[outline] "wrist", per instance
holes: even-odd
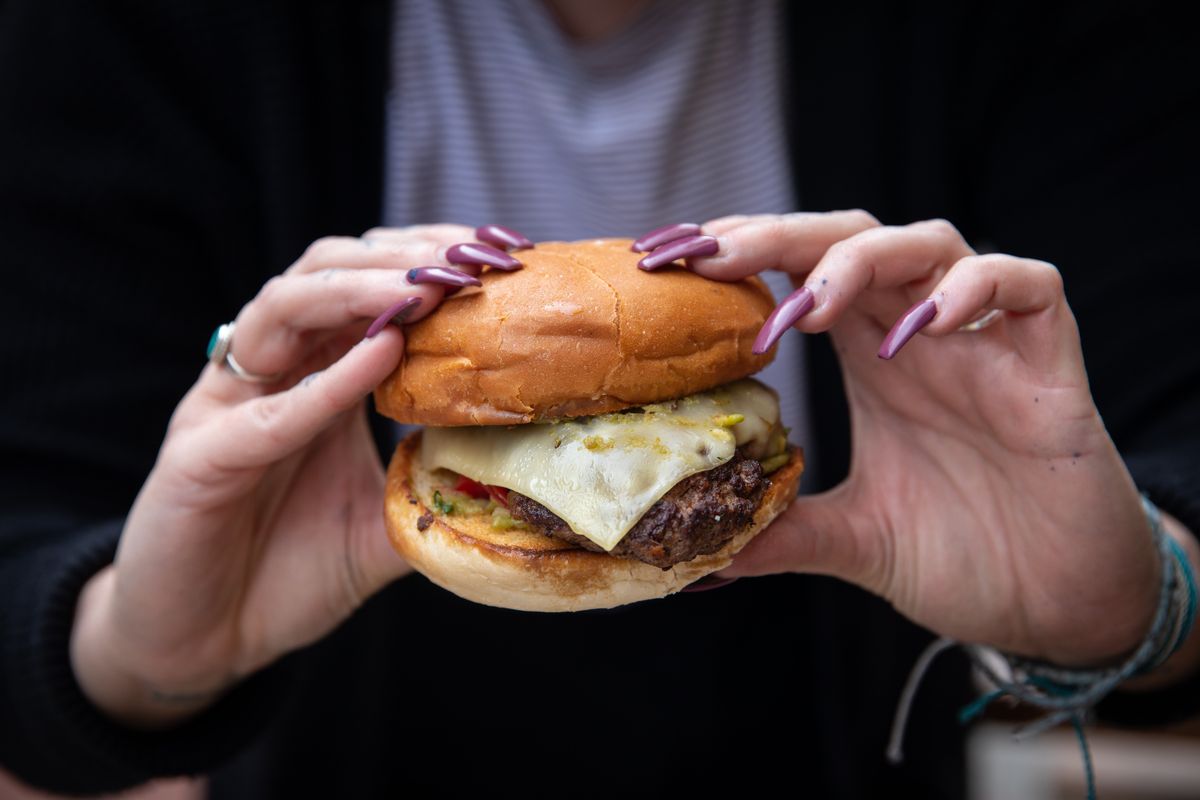
[[[1196,633],[1200,625],[1193,626],[1176,650],[1159,665],[1150,671],[1126,681],[1120,688],[1130,691],[1152,691],[1180,682],[1196,674],[1200,667],[1200,636]],[[1164,530],[1179,546],[1191,567],[1193,575],[1200,576],[1200,548],[1194,535],[1179,521],[1164,513],[1162,517]]]
[[[1038,647],[1025,650],[1000,644],[996,646],[1021,658],[1073,670],[1105,670],[1125,663],[1137,653],[1154,626],[1163,594],[1164,568],[1171,569],[1164,559],[1160,536],[1152,532],[1147,513],[1139,509],[1139,513],[1121,523],[1129,529],[1129,540],[1121,547],[1106,554],[1109,564],[1101,581],[1087,572],[1059,590],[1066,593],[1053,603],[1040,606],[1043,616],[1037,618],[1041,624],[1031,627],[1042,630]]]
[[[1144,540],[1145,547],[1122,555],[1123,580],[1094,583],[1088,587],[1092,594],[1089,600],[1074,603],[1073,617],[1055,619],[1056,629],[1063,631],[1033,653],[1013,649],[1008,652],[1021,653],[1019,657],[1074,670],[1105,670],[1128,662],[1146,645],[1150,651],[1142,653],[1140,676],[1155,670],[1169,658],[1176,665],[1176,652],[1197,647],[1183,630],[1188,603],[1186,593],[1187,585],[1196,581],[1181,573],[1181,568],[1199,576],[1197,540],[1183,524],[1152,505],[1146,507],[1144,519],[1151,521],[1153,530]],[[1177,595],[1169,600],[1163,596],[1167,590]],[[1165,619],[1157,620],[1159,612],[1165,612]],[[1147,645],[1147,638],[1154,638],[1153,646]],[[1158,608],[1164,602],[1170,604],[1166,609]]]
[[[1001,652],[985,646],[974,646],[977,666],[986,669],[980,659],[991,650],[1000,661],[1006,663],[1012,677],[998,679],[1004,691],[1036,705],[1083,713],[1118,686],[1125,688],[1135,681],[1147,689],[1160,687],[1193,674],[1200,659],[1200,639],[1193,634],[1192,625],[1196,609],[1196,569],[1200,556],[1195,540],[1181,524],[1173,520],[1168,523],[1153,504],[1143,497],[1143,503],[1159,555],[1159,584],[1157,609],[1139,644],[1117,663],[1085,668],[1064,663],[1030,659]]]
[[[152,729],[172,726],[206,708],[220,696],[220,690],[168,686],[141,671],[128,661],[128,653],[121,647],[112,622],[112,614],[116,572],[111,564],[90,579],[80,594],[71,633],[70,646],[71,665],[77,682],[85,696],[99,709],[114,720],[133,727]]]
[[[1170,534],[1157,507],[1143,495],[1143,506],[1160,562],[1158,600],[1154,616],[1139,645],[1119,663],[1087,668],[1019,656],[984,645],[967,645],[977,667],[995,683],[1001,692],[1054,712],[1048,719],[1053,723],[1072,716],[1077,720],[1117,687],[1136,677],[1156,671],[1170,658],[1193,645],[1190,641],[1197,600],[1194,564],[1196,560],[1195,542],[1189,537],[1181,543],[1175,536],[1189,536],[1180,524]],[[997,662],[989,666],[988,658]]]

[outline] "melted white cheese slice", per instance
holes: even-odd
[[[749,455],[760,455],[779,419],[778,401],[772,390],[754,380],[743,380],[667,403],[644,406],[644,413],[616,413],[550,423],[503,427],[427,428],[423,434],[422,461],[426,469],[445,468],[483,483],[505,487],[532,498],[566,521],[572,530],[610,551],[659,498],[684,478],[730,461],[737,446],[745,446]]]

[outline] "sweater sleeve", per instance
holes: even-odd
[[[4,763],[30,783],[62,792],[112,791],[161,775],[197,774],[233,755],[271,716],[288,684],[283,663],[252,676],[201,714],[170,730],[145,732],[124,727],[99,712],[83,695],[71,670],[68,649],[76,601],[84,582],[112,560],[121,525],[115,521],[98,524],[59,536],[46,532],[38,538],[59,539],[5,560],[0,575],[5,601],[0,604],[0,676],[0,695],[5,714],[0,743]]]
[[[153,463],[172,410],[204,365],[204,345],[214,325],[230,318],[274,269],[264,262],[256,197],[243,146],[231,110],[237,90],[237,49],[218,35],[234,11],[191,4],[71,3],[69,8],[19,0],[4,4],[0,36],[0,232],[4,277],[0,301],[0,617],[0,763],[28,782],[57,791],[109,791],[163,775],[206,771],[252,739],[288,686],[280,669],[267,670],[240,685],[206,712],[173,730],[146,734],[114,724],[90,705],[73,679],[67,644],[79,590],[113,556],[125,516]]]

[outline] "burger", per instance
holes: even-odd
[[[787,443],[775,392],[749,377],[766,365],[774,353],[752,354],[752,343],[775,301],[757,277],[737,282],[714,282],[680,267],[645,273],[626,239],[542,243],[522,253],[523,270],[484,272],[482,285],[448,297],[435,313],[408,327],[403,363],[374,393],[377,411],[400,422],[427,426],[401,441],[388,468],[385,517],[391,542],[405,559],[433,582],[473,602],[520,610],[569,611],[609,607],[669,595],[730,564],[733,556],[794,499],[803,465],[802,450]]]

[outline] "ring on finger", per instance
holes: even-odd
[[[221,325],[215,330],[208,344],[207,354],[210,362],[218,366],[222,366],[229,370],[236,378],[246,382],[261,384],[273,383],[281,378],[280,374],[264,375],[250,371],[241,366],[234,357],[231,351],[235,322],[229,322]]]
[[[974,332],[982,330],[992,325],[1000,319],[1003,313],[1001,309],[992,309],[977,319],[960,326],[958,330],[962,332]]]

